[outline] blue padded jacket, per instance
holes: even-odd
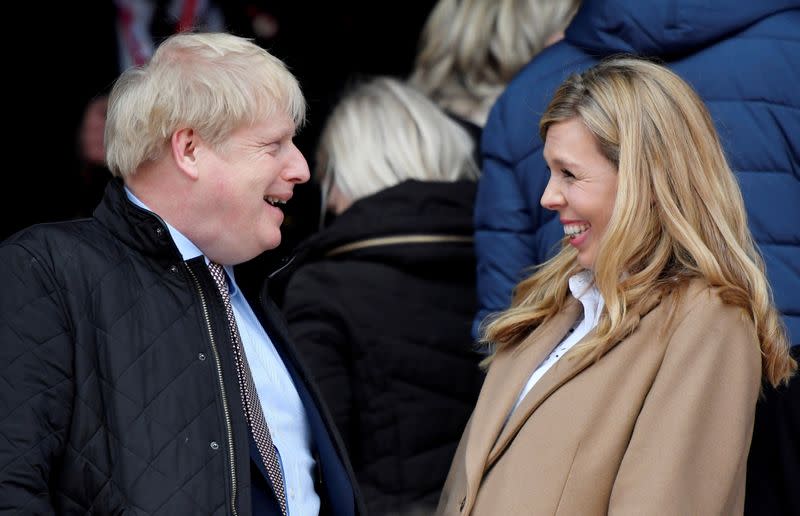
[[[794,346],[800,344],[800,96],[796,89],[800,83],[800,2],[796,0],[765,0],[753,3],[736,0],[666,0],[658,3],[635,0],[586,0],[566,32],[565,39],[542,52],[517,75],[492,109],[482,137],[483,174],[479,184],[475,216],[480,310],[472,330],[475,336],[484,316],[508,307],[515,284],[555,252],[563,232],[555,213],[541,208],[539,201],[549,176],[542,154],[543,143],[538,135],[538,121],[556,88],[569,74],[586,69],[608,54],[627,53],[658,57],[695,88],[709,107],[730,163],[739,180],[747,208],[750,228],[763,255],[776,302],[783,314]]]

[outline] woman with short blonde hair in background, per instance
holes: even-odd
[[[512,307],[496,316],[484,329],[483,338],[496,346],[479,400],[456,453],[438,509],[440,515],[551,514],[742,514],[746,465],[756,404],[762,380],[776,385],[787,380],[796,368],[764,274],[764,266],[748,229],[741,193],[723,154],[714,126],[702,101],[682,79],[661,65],[630,57],[616,57],[567,79],[558,90],[539,123],[551,177],[540,203],[557,212],[566,232],[562,251],[517,286]]]
[[[357,86],[335,107],[323,130],[317,156],[317,175],[322,181],[325,206],[338,216],[326,227],[303,243],[298,251],[297,268],[289,281],[283,306],[294,342],[308,365],[342,435],[371,516],[432,514],[462,431],[476,401],[484,375],[478,366],[482,357],[473,350],[470,325],[476,306],[475,261],[472,243],[472,212],[478,171],[472,159],[473,145],[467,133],[422,93],[395,79],[379,77]]]

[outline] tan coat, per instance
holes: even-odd
[[[761,376],[760,350],[752,322],[747,321],[742,310],[723,304],[715,292],[695,281],[681,298],[670,326],[664,331],[669,302],[660,303],[644,315],[636,332],[609,350],[598,362],[569,358],[574,349],[554,365],[534,386],[504,426],[505,419],[534,369],[562,339],[580,312],[580,304],[572,298],[565,311],[530,335],[522,346],[498,354],[490,368],[477,404],[457,450],[437,511],[441,515],[509,516],[524,515],[726,515],[743,513],[745,470]]]

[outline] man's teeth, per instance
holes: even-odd
[[[573,238],[589,229],[590,225],[588,224],[570,224],[563,227],[565,233],[568,237]]]
[[[270,196],[265,196],[264,199],[266,202],[273,206],[284,205],[286,204],[286,201]]]

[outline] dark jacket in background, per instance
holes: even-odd
[[[93,219],[37,226],[15,235],[0,246],[0,499],[0,513],[43,514],[230,515],[235,504],[241,516],[251,515],[251,480],[250,437],[238,387],[225,308],[202,256],[184,262],[161,219],[129,203],[119,181],[112,181]],[[330,419],[294,356],[280,312],[264,295],[249,301],[286,364],[306,410],[319,467],[320,498],[331,514],[359,514],[352,475]],[[252,492],[265,493],[264,480],[254,476]],[[273,514],[278,503],[266,504],[260,514]]]
[[[293,340],[321,390],[342,433],[371,515],[398,513],[412,509],[434,509],[456,447],[478,395],[483,377],[470,335],[470,324],[475,308],[475,290],[472,215],[475,187],[473,182],[441,183],[408,181],[354,203],[329,226],[306,243],[299,267],[289,281],[284,308]]]

